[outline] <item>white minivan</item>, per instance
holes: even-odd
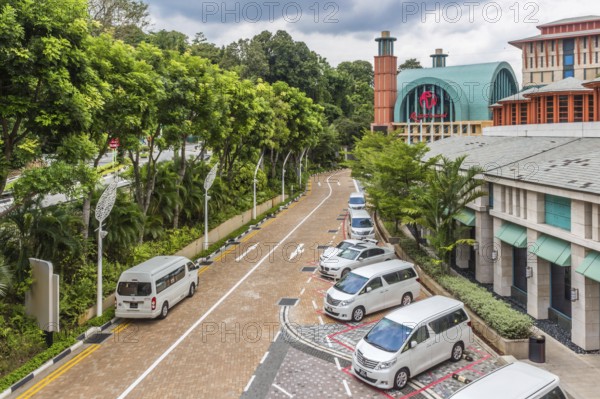
[[[365,315],[384,309],[400,305],[406,306],[420,295],[420,285],[418,277],[412,263],[396,259],[387,261],[358,268],[348,274],[328,290],[324,302],[324,311],[329,315],[342,320],[361,321]]]
[[[478,399],[482,398],[489,399],[567,399],[566,395],[559,385],[559,377],[547,371],[525,363],[517,361],[506,365],[474,381],[462,388],[449,398],[452,399]]]
[[[154,318],[158,317],[165,318],[168,313],[169,309],[187,296],[193,296],[198,285],[198,265],[187,258],[180,256],[157,256],[123,272],[119,279],[116,292],[115,316],[123,318]]]
[[[375,238],[375,231],[373,222],[370,215],[367,211],[363,209],[359,209],[355,210],[351,209],[349,214],[350,216],[350,239],[358,239]]]
[[[358,192],[354,192],[350,194],[348,204],[349,209],[364,209],[366,206],[366,202],[365,198],[364,193]]]
[[[455,361],[462,359],[464,348],[472,342],[473,338],[470,320],[461,301],[441,296],[433,296],[392,312],[379,321],[356,346],[352,361],[352,372],[361,380],[379,388],[386,389],[394,388],[401,389],[406,386],[410,378],[448,359]]]

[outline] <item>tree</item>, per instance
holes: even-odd
[[[0,194],[5,188],[9,169],[14,161],[17,148],[28,140],[32,140],[42,146],[59,143],[62,138],[74,132],[85,130],[91,121],[91,113],[102,105],[96,86],[96,76],[89,66],[89,60],[86,53],[88,33],[87,26],[87,4],[82,0],[52,0],[41,2],[30,0],[7,1],[1,0],[0,5],[0,90],[0,116],[2,152],[0,156]]]
[[[460,230],[454,218],[465,208],[467,204],[486,194],[481,188],[485,182],[477,176],[483,171],[478,167],[463,168],[463,163],[467,156],[462,156],[452,160],[442,157],[424,185],[414,187],[415,209],[414,214],[418,215],[415,220],[423,227],[430,231],[429,240],[440,260],[449,264],[452,251],[460,244],[472,244],[471,240],[458,239]]]
[[[148,27],[150,23],[148,5],[142,1],[124,0],[89,0],[88,7],[90,18],[97,22],[98,26],[92,32],[97,35],[103,33],[110,33],[116,38],[124,41],[130,44],[135,44],[140,42],[144,36],[143,30]]]
[[[207,59],[213,64],[217,64],[221,57],[221,51],[214,43],[210,43],[207,39],[202,32],[197,32],[195,36],[190,47],[191,54],[197,56]]]
[[[11,271],[8,265],[1,265],[0,268],[0,297],[2,297],[6,296],[7,291],[12,281],[12,276]]]
[[[188,37],[184,34],[180,32],[174,31],[167,31],[163,29],[157,32],[150,32],[146,37],[146,41],[163,50],[169,50],[176,51],[182,54],[189,48]]]
[[[415,58],[410,58],[406,60],[405,61],[405,62],[398,66],[398,70],[397,72],[399,73],[405,70],[412,69],[419,69],[423,68],[419,61]]]

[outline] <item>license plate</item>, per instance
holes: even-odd
[[[130,303],[130,308],[133,309],[137,309],[138,307],[138,303]]]
[[[367,377],[367,373],[366,371],[359,368],[356,369],[357,374],[361,375],[359,376]]]

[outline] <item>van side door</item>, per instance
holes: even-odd
[[[411,375],[415,375],[433,366],[431,352],[433,345],[434,338],[428,326],[425,324],[414,330],[412,335],[409,339],[403,351],[407,355],[409,360],[408,365]],[[411,342],[416,341],[416,346],[412,347]]]
[[[468,318],[464,310],[461,308],[456,309],[451,312],[439,317],[430,323],[430,326],[436,334],[434,348],[432,352],[432,358],[436,364],[441,362],[450,358],[452,349],[455,343],[459,341],[463,341],[466,347],[470,342],[467,324]]]
[[[384,275],[383,276],[384,281],[388,284],[388,290],[386,293],[386,307],[391,307],[400,305],[402,301],[402,297],[405,291],[405,290],[401,283],[400,275],[398,271],[394,271]]]
[[[375,277],[367,283],[363,289],[360,294],[361,298],[361,301],[364,305],[367,314],[377,311],[386,307],[385,299],[385,295],[389,287],[383,283],[381,277]]]
[[[385,253],[384,249],[380,248],[372,248],[364,252],[361,255],[364,259],[361,264],[361,266],[369,265],[383,261],[384,261],[384,257]]]

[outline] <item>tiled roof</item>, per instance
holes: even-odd
[[[566,32],[550,34],[541,34],[527,38],[509,41],[510,44],[520,47],[518,44],[541,40],[549,40],[554,39],[575,37],[592,36],[596,35],[600,33],[600,29],[590,29],[590,30],[570,32]]]
[[[561,92],[580,91],[587,92],[591,92],[592,89],[583,86],[584,81],[571,77],[548,84],[548,85],[535,89],[528,93],[525,93],[525,96],[538,94],[542,93]]]
[[[500,178],[523,181],[553,187],[596,194],[600,194],[600,180],[598,179],[600,167],[600,138],[506,137],[481,136],[476,137],[455,137],[437,141],[431,144],[427,159],[437,155],[443,155],[451,159],[466,155],[465,167],[477,165],[483,168],[489,179]]]
[[[535,87],[531,88],[527,89],[520,92],[511,96],[504,98],[498,101],[498,103],[504,102],[519,101],[529,101],[530,99],[523,96],[527,94],[534,92],[539,91],[539,88]]]
[[[538,28],[548,27],[572,23],[585,22],[589,21],[600,20],[600,16],[592,15],[587,15],[589,16],[584,16],[568,18],[563,19],[548,23],[541,25],[538,26]]]

